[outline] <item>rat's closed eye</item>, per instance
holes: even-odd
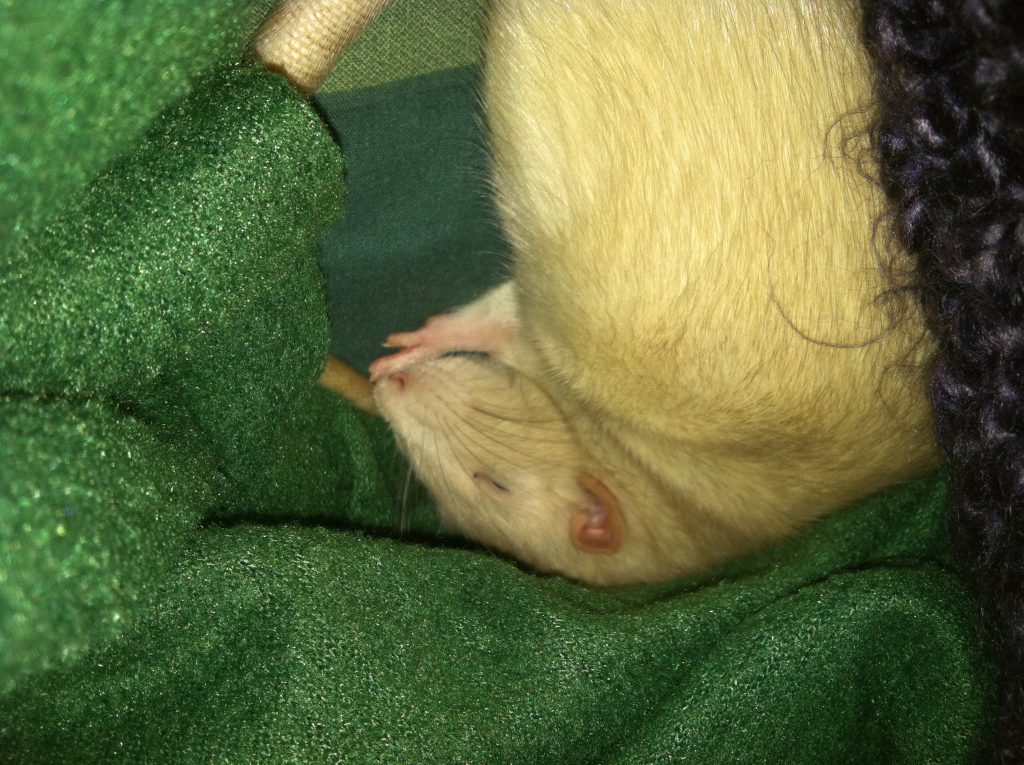
[[[480,486],[486,490],[498,492],[504,494],[508,494],[510,490],[507,486],[496,480],[490,475],[481,471],[478,471],[473,473],[473,480]]]
[[[460,349],[458,350],[452,350],[441,354],[438,358],[467,358],[479,361],[494,361],[493,357],[489,352],[477,350],[470,350]]]

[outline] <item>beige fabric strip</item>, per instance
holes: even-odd
[[[329,74],[340,54],[376,16],[386,4],[388,0],[282,0],[257,34],[252,47],[254,53],[268,68],[283,73],[301,92],[310,93],[315,91]]]

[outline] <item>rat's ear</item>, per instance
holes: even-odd
[[[579,479],[579,484],[586,497],[585,505],[575,512],[570,519],[570,536],[575,547],[586,552],[605,553],[616,553],[623,543],[625,535],[625,525],[616,496],[601,480],[588,473],[584,473]]]

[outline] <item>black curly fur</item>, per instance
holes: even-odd
[[[875,138],[882,180],[892,205],[899,242],[916,259],[920,297],[937,349],[930,387],[938,438],[951,472],[950,533],[995,649],[1001,677],[999,721],[991,761],[998,763],[1024,763],[1024,0],[864,0],[864,41],[876,67],[879,114]]]

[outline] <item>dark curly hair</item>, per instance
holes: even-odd
[[[992,762],[1024,763],[1024,0],[863,0],[863,39],[875,66],[878,113],[873,143],[899,243],[916,261],[918,295],[937,348],[929,384],[938,440],[950,467],[949,527],[954,546],[977,603],[1000,671],[1000,707]]]

